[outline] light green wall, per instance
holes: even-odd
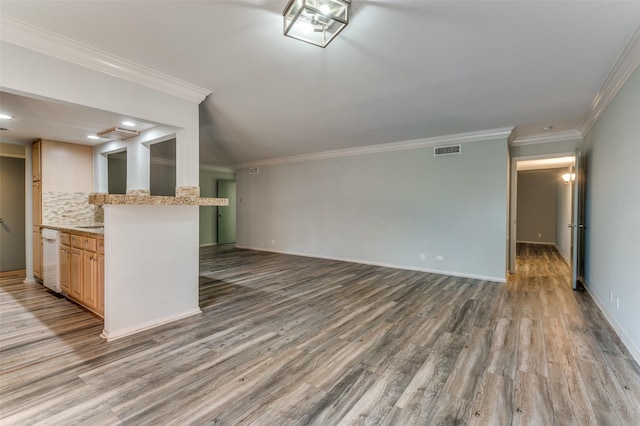
[[[585,148],[587,181],[586,192],[585,272],[589,291],[618,331],[638,362],[640,361],[640,180],[640,70],[636,70],[602,114],[585,138]],[[615,306],[618,297],[620,301],[619,309]],[[609,302],[611,291],[613,295],[613,302]]]
[[[461,155],[434,157],[432,147],[427,148],[371,154],[260,167],[260,174],[249,175],[248,169],[239,169],[236,176],[238,196],[237,215],[237,246],[413,269],[436,271],[454,275],[482,277],[498,280],[505,280],[508,146],[506,139],[463,144]],[[426,259],[419,259],[422,252]]]
[[[200,246],[217,244],[217,207],[209,206],[200,206]],[[235,173],[230,172],[216,171],[200,169],[200,192],[202,197],[217,197],[217,179],[231,180],[235,180]]]

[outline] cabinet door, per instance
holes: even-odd
[[[98,305],[97,276],[97,260],[96,253],[85,251],[83,253],[83,271],[82,276],[83,278],[82,282],[83,292],[82,303],[92,310],[96,310]]]
[[[82,303],[83,294],[82,281],[82,260],[83,254],[82,250],[72,248],[70,249],[69,268],[70,273],[69,278],[69,295],[73,298]]]
[[[41,143],[42,142],[38,141],[32,144],[32,181],[41,181]]]
[[[104,255],[98,253],[97,258],[97,306],[96,310],[99,315],[104,316]]]
[[[70,248],[67,246],[60,246],[59,251],[59,255],[60,273],[59,280],[61,288],[62,293],[66,295],[69,294],[70,263]]]
[[[33,263],[34,277],[41,280],[42,278],[42,252],[43,248],[42,243],[40,228],[35,226],[33,229]]]
[[[32,210],[33,226],[40,226],[42,223],[42,184],[39,180],[38,182],[33,182],[32,187]]]

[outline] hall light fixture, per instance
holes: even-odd
[[[290,37],[324,48],[344,29],[349,22],[350,8],[351,0],[290,0],[283,13],[284,35]]]
[[[572,181],[575,181],[575,173],[564,173],[562,176],[563,181],[568,184],[569,183]]]

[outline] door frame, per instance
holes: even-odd
[[[520,161],[547,159],[575,156],[576,151],[565,152],[549,154],[542,154],[517,157],[511,157],[510,189],[509,200],[509,234],[508,238],[509,242],[509,247],[507,257],[508,273],[517,273],[516,258],[517,224],[517,187],[518,189],[517,177],[518,173],[516,164]]]
[[[33,273],[33,240],[32,235],[33,231],[32,226],[28,226],[32,223],[32,167],[31,148],[30,144],[23,144],[6,142],[2,142],[2,144],[23,146],[25,154],[21,155],[6,152],[0,153],[1,156],[8,157],[19,158],[24,159],[25,163],[25,248],[26,276],[23,283],[31,284],[36,283]]]

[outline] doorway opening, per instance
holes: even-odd
[[[236,239],[236,180],[231,180],[221,179],[217,181],[217,198],[229,198],[229,206],[221,206],[217,207],[217,243],[218,245],[235,243]]]
[[[26,270],[25,195],[25,159],[5,156],[0,156],[0,272]]]
[[[572,227],[575,222],[577,196],[575,174],[576,176],[576,160],[580,153],[566,153],[550,155],[513,158],[511,166],[510,220],[509,238],[510,242],[508,268],[510,273],[517,273],[516,259],[519,245],[541,245],[552,246],[568,264],[575,265],[576,229]]]
[[[126,194],[127,184],[127,151],[125,149],[107,154],[107,177],[108,183],[107,190],[109,194]]]

